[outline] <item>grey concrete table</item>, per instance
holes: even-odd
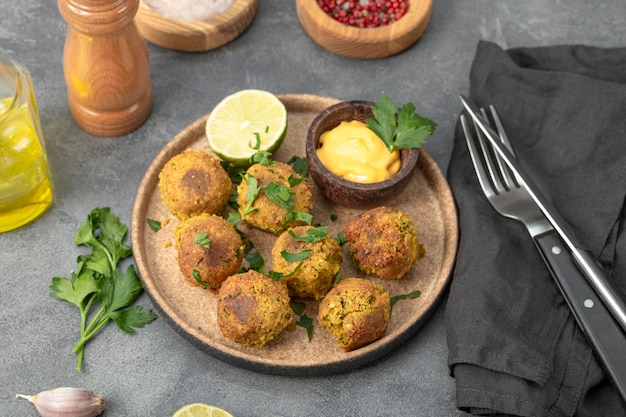
[[[477,42],[482,38],[506,47],[579,43],[606,47],[626,45],[626,3],[622,0],[513,1],[461,0],[434,0],[432,20],[422,39],[407,51],[387,59],[364,61],[340,57],[320,47],[309,38],[298,23],[294,0],[261,0],[255,21],[239,39],[217,50],[198,54],[178,53],[149,44],[154,102],[153,112],[147,123],[134,133],[116,139],[91,137],[74,123],[68,111],[61,59],[67,26],[53,1],[3,0],[0,53],[24,63],[32,72],[56,193],[55,205],[40,220],[19,230],[0,235],[0,416],[36,416],[35,410],[26,401],[15,399],[15,393],[34,393],[57,386],[86,387],[106,394],[109,404],[105,416],[167,416],[184,403],[199,401],[222,406],[238,416],[462,416],[455,406],[454,381],[448,374],[445,334],[444,300],[428,323],[401,348],[363,368],[335,376],[305,378],[265,375],[234,367],[195,348],[161,318],[131,337],[110,325],[87,348],[83,373],[75,371],[75,357],[69,352],[77,336],[78,310],[47,296],[52,276],[69,276],[79,250],[71,243],[76,229],[93,207],[107,206],[129,225],[136,191],[148,165],[163,146],[183,128],[206,113],[225,95],[244,88],[259,88],[278,93],[308,93],[347,99],[375,100],[383,89],[400,103],[416,102],[418,110],[440,124],[426,147],[445,173],[451,151],[453,132],[460,109],[458,94],[467,92],[469,70]],[[144,293],[138,304],[152,308],[149,298]]]

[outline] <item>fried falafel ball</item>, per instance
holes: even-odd
[[[340,348],[347,352],[359,348],[379,339],[384,335],[390,320],[391,310],[389,293],[381,286],[366,279],[358,278],[347,278],[342,280],[334,287],[328,293],[320,302],[318,314],[318,321],[320,325],[331,333],[337,341]]]
[[[254,270],[250,270],[244,273],[235,274],[224,281],[218,293],[217,314],[217,321],[219,329],[225,337],[246,347],[251,346],[262,347],[275,338],[292,322],[293,314],[287,287],[283,282],[276,281]]]
[[[203,214],[183,221],[175,230],[176,246],[178,253],[177,262],[186,281],[193,286],[200,286],[215,289],[220,287],[225,279],[239,271],[242,265],[245,247],[240,236],[231,223],[218,215]]]
[[[255,164],[249,167],[243,179],[237,188],[237,201],[242,219],[252,226],[277,235],[288,228],[303,224],[298,220],[289,220],[288,215],[291,211],[310,212],[312,208],[311,195],[312,197],[311,187],[307,180],[296,173],[289,164],[273,161],[271,165]],[[282,204],[277,204],[276,199],[282,200]]]
[[[282,233],[276,240],[272,249],[272,270],[284,274],[282,280],[287,284],[291,296],[300,298],[320,300],[332,287],[334,280],[342,265],[343,255],[341,247],[335,239],[326,233],[316,233],[321,229],[307,225],[293,228]],[[295,255],[296,260],[285,259]],[[305,254],[305,258],[300,260],[298,256]]]
[[[159,188],[164,202],[173,215],[182,220],[204,213],[213,214],[219,214],[228,201],[233,190],[233,185],[229,176],[218,160],[207,153],[196,149],[187,149],[181,153],[171,158],[164,166],[159,174]]]
[[[352,259],[358,269],[366,274],[383,279],[400,279],[417,263],[423,249],[418,240],[418,232],[410,217],[398,210],[383,206],[369,210],[349,220],[343,229]]]

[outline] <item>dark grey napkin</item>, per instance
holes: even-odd
[[[461,128],[457,124],[454,149],[447,176],[459,208],[460,245],[446,310],[446,319],[449,365],[457,386],[457,407],[477,415],[626,417],[626,406],[604,374],[585,338],[578,328],[524,226],[497,214],[482,194],[472,167]],[[613,281],[626,295],[626,214],[623,209],[626,192],[626,48],[603,49],[584,46],[562,46],[503,50],[493,43],[479,42],[471,71],[469,97],[478,106],[494,105],[499,113],[519,160],[568,222],[580,240],[608,270]]]

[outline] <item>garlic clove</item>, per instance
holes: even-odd
[[[100,415],[103,411],[105,407],[105,399],[102,393],[97,395],[94,392],[86,389],[66,387],[58,388],[47,390],[35,395],[27,395],[17,394],[16,397],[25,399],[34,404],[36,409],[42,417],[94,417]]]

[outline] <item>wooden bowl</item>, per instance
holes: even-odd
[[[321,134],[339,125],[341,121],[357,120],[363,122],[369,117],[373,117],[371,109],[373,103],[362,101],[345,101],[331,106],[318,115],[310,125],[307,135],[305,149],[310,175],[320,191],[328,200],[343,207],[356,208],[369,208],[383,205],[402,193],[411,180],[418,159],[419,149],[400,150],[401,165],[399,171],[389,179],[374,183],[362,184],[343,179],[332,172],[325,166],[319,158],[316,151],[319,146],[319,141]]]
[[[432,9],[432,0],[409,0],[409,6],[406,14],[397,21],[391,24],[375,28],[359,28],[338,22],[322,10],[314,0],[296,0],[296,8],[298,17],[307,34],[320,45],[337,54],[353,58],[361,58],[366,59],[386,57],[400,52],[411,46],[421,37],[429,23]]]
[[[139,8],[135,18],[136,23],[140,32],[145,39],[155,44],[169,49],[186,52],[199,52],[206,51],[220,47],[233,40],[246,30],[253,20],[258,6],[258,0],[235,0],[231,7],[224,12],[204,21],[189,21],[167,18],[154,10],[142,0],[140,0]]]

